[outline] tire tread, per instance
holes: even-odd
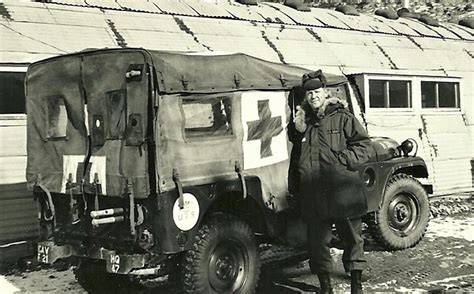
[[[384,216],[378,211],[369,214],[366,220],[370,234],[378,244],[389,250],[400,250],[410,248],[416,246],[422,239],[426,232],[429,221],[421,231],[416,234],[417,236],[413,238],[407,238],[403,239],[403,244],[400,244],[400,240],[396,240],[390,236],[391,233],[386,231],[387,229],[380,225],[384,220]],[[419,185],[419,189],[423,189],[423,195],[422,197],[427,199],[418,199],[421,201],[426,201],[428,208],[424,210],[421,207],[421,213],[426,214],[421,216],[421,221],[429,220],[429,198],[427,196],[426,192],[419,181],[410,175],[401,173],[395,175],[390,178],[385,191],[389,191],[392,187],[401,181],[411,181]],[[417,197],[421,197],[418,194]]]
[[[184,256],[182,277],[183,279],[183,286],[184,293],[206,293],[206,289],[205,285],[199,285],[195,277],[196,273],[202,270],[195,262],[201,254],[203,254],[209,242],[208,237],[216,232],[217,228],[222,225],[227,226],[234,225],[236,229],[244,231],[253,236],[253,231],[249,225],[235,216],[227,214],[219,214],[212,217],[201,226],[194,238],[194,243],[191,249],[187,251]],[[255,288],[258,283],[258,279],[260,275],[260,261],[257,259],[258,264],[256,266],[256,275]]]

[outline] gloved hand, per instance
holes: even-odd
[[[296,130],[301,133],[305,132],[307,127],[307,125],[305,122],[305,111],[300,107],[302,106],[297,106],[297,111],[295,115],[294,121]]]

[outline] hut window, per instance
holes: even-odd
[[[411,99],[411,81],[403,80],[381,80],[369,79],[369,104],[371,108],[411,108],[412,104]]]
[[[459,83],[451,82],[445,82],[421,81],[422,107],[425,108],[459,108]]]
[[[204,137],[211,136],[224,136],[233,134],[231,123],[231,101],[230,97],[214,97],[210,98],[183,98],[182,103],[182,108],[184,115],[184,130],[186,138]]]
[[[25,72],[0,72],[0,114],[25,114],[25,101],[24,86],[24,82]]]

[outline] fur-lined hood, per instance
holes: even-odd
[[[341,104],[342,108],[346,108],[349,106],[348,105],[347,101],[345,101],[337,97],[330,97],[325,100],[322,106],[318,109],[317,116],[320,118],[324,117],[327,114],[331,112],[336,109],[341,108],[337,106],[337,104]]]
[[[337,97],[330,97],[325,100],[322,106],[318,110],[316,114],[306,101],[303,102],[300,108],[295,115],[294,121],[296,130],[302,133],[306,130],[308,124],[318,124],[321,119],[325,116],[329,114],[334,112],[339,109],[346,109],[348,105],[347,102]]]
[[[322,106],[318,109],[316,114],[318,119],[322,119],[321,118],[337,109],[343,108],[347,108],[348,106],[348,102],[337,97],[328,97],[324,102]],[[303,109],[307,115],[306,114],[306,119],[309,120],[314,119],[314,112],[313,110],[306,101],[304,101],[302,107]]]

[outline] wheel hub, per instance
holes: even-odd
[[[231,258],[229,255],[224,255],[220,257],[219,257],[217,261],[216,262],[216,268],[217,266],[216,273],[217,277],[222,280],[230,280],[234,273],[233,272],[235,266],[235,262]]]
[[[396,205],[395,210],[395,218],[401,223],[406,222],[409,216],[409,213],[408,208],[404,203],[400,203]]]
[[[245,265],[248,258],[244,252],[242,247],[238,242],[232,241],[227,241],[219,244],[215,247],[210,257],[209,264],[209,281],[213,289],[214,289],[218,292],[226,292],[231,293],[241,288],[246,279],[246,275],[248,270]]]
[[[396,233],[401,236],[406,236],[409,232],[415,228],[417,223],[419,220],[419,215],[420,207],[418,202],[415,196],[409,193],[399,193],[393,197],[388,207],[389,224],[391,229]]]

